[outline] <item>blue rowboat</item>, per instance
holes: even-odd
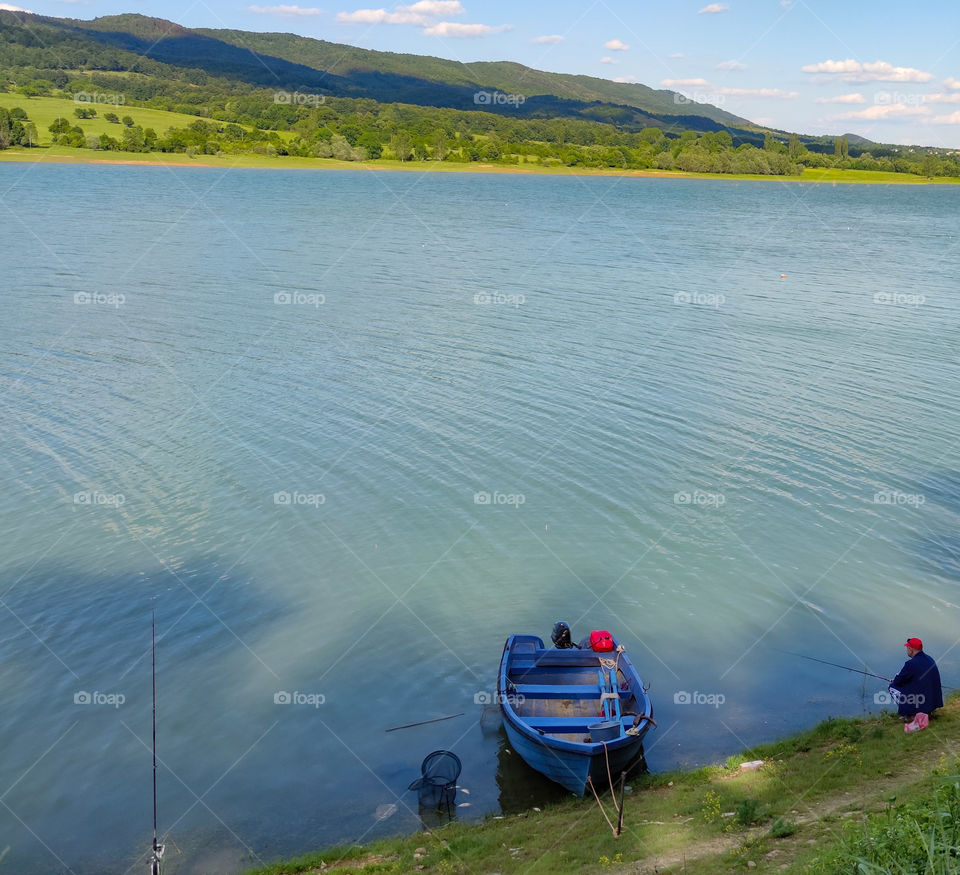
[[[641,750],[644,736],[653,724],[652,706],[641,679],[624,651],[615,644],[615,651],[598,653],[588,649],[546,649],[540,637],[518,633],[507,638],[500,666],[497,692],[510,744],[528,765],[576,794],[584,795],[588,778],[597,788],[608,784],[608,774],[615,781]]]

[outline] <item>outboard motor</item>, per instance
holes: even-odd
[[[572,640],[571,631],[569,625],[563,621],[559,621],[554,625],[551,637],[552,641],[557,649],[568,649],[574,647]]]

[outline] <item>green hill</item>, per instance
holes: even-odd
[[[309,91],[332,97],[369,98],[382,102],[470,110],[478,109],[521,118],[564,118],[609,122],[633,131],[652,126],[678,131],[727,129],[745,139],[758,138],[757,128],[748,121],[707,104],[692,103],[673,92],[589,77],[543,72],[510,62],[486,62],[467,65],[440,58],[379,52],[286,34],[263,34],[229,30],[188,29],[169,21],[133,14],[106,16],[86,21],[0,11],[0,66],[43,69],[79,69],[138,73],[203,85],[213,76],[236,89],[265,88]],[[483,91],[523,96],[523,101],[478,105],[476,94]]]
[[[381,52],[283,33],[249,33],[241,31],[201,29],[197,32],[267,56],[277,57],[354,81],[364,81],[372,75],[407,77],[445,86],[458,86],[470,89],[471,94],[482,89],[522,95],[527,99],[553,97],[556,101],[584,105],[602,103],[617,107],[637,109],[649,117],[665,122],[686,117],[701,117],[725,126],[754,128],[751,122],[709,104],[691,103],[676,92],[652,89],[644,85],[619,83],[594,77],[545,72],[507,61],[465,63],[434,57]],[[680,105],[688,111],[678,112]]]

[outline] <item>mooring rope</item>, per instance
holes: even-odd
[[[625,651],[625,647],[622,645],[618,645],[616,652],[616,657],[615,659],[599,657],[599,663],[604,669],[618,671],[618,666],[620,655]]]
[[[599,807],[615,838],[619,838],[619,832],[608,816],[592,781],[592,777],[588,775],[587,782],[590,786]],[[608,749],[606,741],[600,741],[604,749],[606,765],[606,769],[612,798],[614,795],[614,790],[610,768]]]

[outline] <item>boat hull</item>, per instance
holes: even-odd
[[[600,742],[597,724],[605,719],[596,715],[601,706],[601,688],[589,679],[596,676],[601,656],[610,658],[612,654],[598,654],[585,650],[545,650],[541,639],[531,635],[513,635],[506,641],[498,682],[498,694],[508,740],[516,753],[532,768],[578,795],[585,794],[588,782],[598,788],[616,780],[641,753],[645,734],[653,724],[651,704],[639,676],[625,653],[615,654],[617,683],[619,701],[615,716],[621,723],[619,733],[605,742]],[[633,709],[621,714],[620,705]]]
[[[597,788],[608,785],[607,760],[603,753],[595,754],[559,750],[547,743],[533,740],[505,719],[504,726],[509,742],[516,753],[532,768],[579,796],[583,796],[587,789],[587,777]],[[638,736],[628,745],[623,745],[609,751],[609,773],[616,782],[620,774],[642,752],[643,736]]]

